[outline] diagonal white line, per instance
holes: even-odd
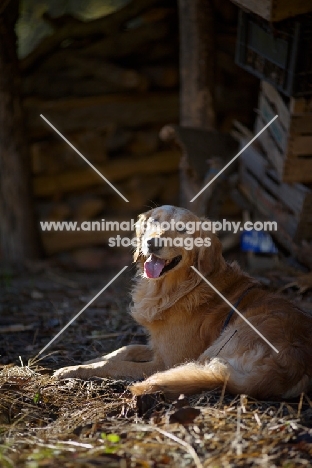
[[[261,133],[265,131],[267,127],[271,125],[276,118],[278,118],[277,114],[265,127],[258,132],[258,134],[249,141],[244,148],[240,150],[238,154],[218,172],[202,189],[198,192],[196,196],[191,199],[190,202],[192,202],[204,191],[208,188],[210,184],[211,184],[233,163],[244,151],[249,146],[255,141]]]
[[[245,321],[262,339],[277,353],[279,353],[279,352],[276,347],[274,347],[272,343],[263,335],[258,331],[256,327],[255,327],[250,323],[248,319],[245,318],[243,314],[236,309],[216,288],[193,266],[190,267],[210,286],[227,304]]]
[[[121,197],[127,202],[129,202],[129,200],[106,178],[101,173],[86,157],[82,155],[82,153],[78,151],[76,147],[54,126],[46,117],[41,114],[40,115],[40,116],[67,144],[85,161],[108,185],[110,185],[113,190]]]
[[[75,315],[57,334],[45,347],[41,349],[41,351],[37,354],[36,358],[37,357],[43,353],[62,333],[89,307],[90,303],[91,305],[112,283],[129,267],[127,266],[126,266],[121,269],[117,275],[116,275],[91,299],[91,301],[83,307],[78,314]]]

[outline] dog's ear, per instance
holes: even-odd
[[[137,261],[141,253],[142,242],[142,238],[144,234],[146,227],[146,223],[149,217],[151,216],[152,210],[149,210],[149,211],[139,215],[136,224],[136,249],[133,256],[134,262],[138,262]]]
[[[217,236],[211,233],[210,238],[212,244],[208,247],[204,246],[200,247],[197,256],[197,269],[205,276],[209,276],[215,271],[217,271],[222,268],[223,265],[225,265],[225,261],[222,255],[222,245],[220,241]]]

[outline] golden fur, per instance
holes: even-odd
[[[139,217],[137,237],[141,240],[134,255],[138,271],[132,295],[133,302],[131,313],[135,320],[146,328],[150,336],[148,345],[129,345],[87,364],[60,369],[54,374],[59,378],[75,377],[88,378],[92,376],[140,379],[148,378],[131,386],[132,392],[137,395],[160,390],[171,394],[192,393],[224,386],[232,393],[245,393],[258,398],[281,397],[293,397],[307,390],[312,374],[312,318],[302,312],[286,299],[266,291],[253,279],[241,271],[237,263],[227,264],[222,256],[221,242],[210,231],[211,247],[195,247],[190,250],[174,246],[155,248],[146,244],[151,239],[166,237],[177,238],[191,235],[171,230],[164,232],[146,231],[143,221],[151,219],[159,221],[200,221],[195,215],[185,209],[169,206],[163,206],[149,211]],[[243,320],[235,312],[226,328],[221,330],[231,309],[191,267],[193,265],[233,304],[241,298],[238,309],[278,350],[278,354]],[[157,258],[169,260],[181,256],[181,260],[175,267],[155,279],[144,274],[144,263],[153,251]],[[206,237],[199,229],[191,237]]]

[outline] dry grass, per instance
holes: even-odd
[[[25,331],[9,332],[0,337],[0,442],[0,467],[95,467],[99,466],[124,468],[137,467],[151,468],[172,467],[277,467],[292,468],[312,466],[312,405],[308,395],[289,402],[259,402],[241,395],[235,398],[219,391],[209,392],[172,402],[158,394],[137,399],[127,390],[127,382],[106,379],[54,381],[51,376],[53,368],[77,363],[141,338],[142,330],[136,328],[127,316],[126,309],[128,301],[129,277],[113,285],[64,335],[51,349],[52,354],[44,359],[23,367],[18,358],[20,354],[24,362],[35,355],[56,333],[105,283],[104,275],[75,276],[76,288],[70,288],[50,280],[42,273],[32,276],[24,273],[5,280],[0,302],[3,313],[0,326],[22,323]]]
[[[138,400],[129,393],[126,382],[106,379],[54,381],[42,368],[4,366],[0,379],[1,404],[0,416],[1,438],[0,466],[33,468],[58,466],[71,467],[77,466],[86,467],[102,466],[115,467],[161,467],[165,466],[198,467],[245,467],[250,466],[285,467],[312,466],[312,404],[307,396],[303,396],[295,402],[260,402],[241,396],[234,398],[227,396],[221,401],[220,392],[210,392],[174,402],[166,401],[159,395],[144,397]]]

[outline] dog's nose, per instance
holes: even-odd
[[[147,244],[149,252],[156,252],[160,247],[160,239],[158,238],[152,238],[147,240]]]

